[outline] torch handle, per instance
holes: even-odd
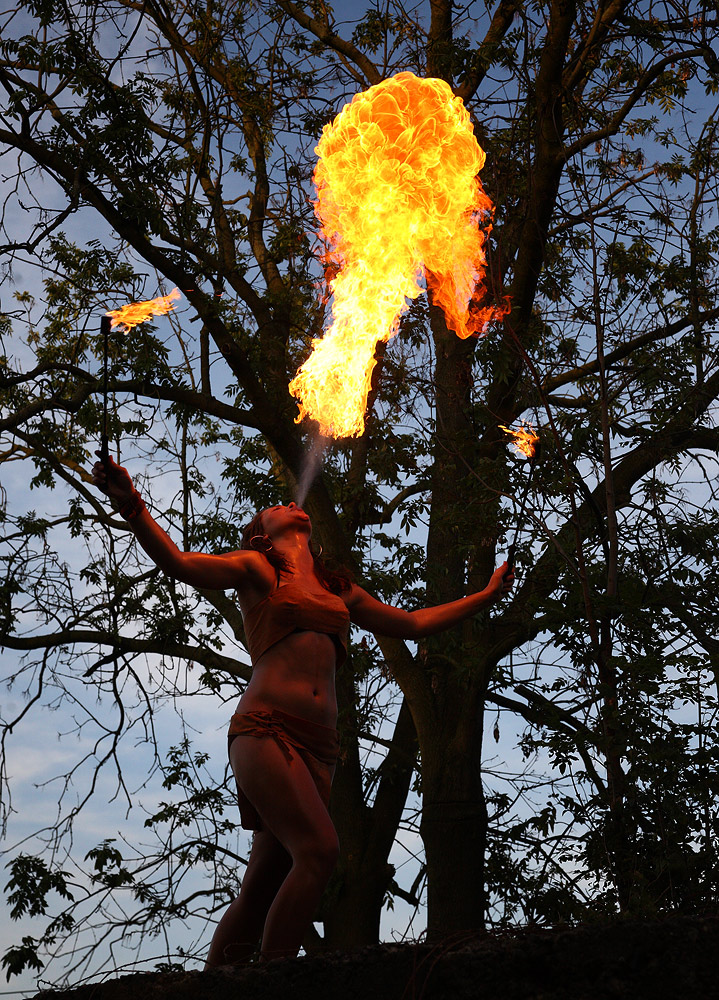
[[[103,417],[100,452],[101,462],[107,466],[109,455],[108,426],[108,369],[109,337],[111,326],[111,317],[107,315],[102,315],[100,329],[103,339]]]
[[[515,542],[512,542],[509,546],[507,552],[507,556],[506,561],[510,570],[514,569],[515,546]]]
[[[534,472],[535,466],[538,458],[541,443],[538,439],[535,443],[535,448],[534,453],[530,459],[530,464],[529,473],[526,480],[519,514],[516,524],[514,538],[507,551],[507,562],[511,570],[514,568],[514,563],[516,544],[519,531],[523,523],[527,499]]]

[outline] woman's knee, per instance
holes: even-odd
[[[248,865],[242,883],[242,891],[247,898],[258,896],[264,899],[268,894],[272,898],[291,868],[292,860],[289,854],[273,836],[263,831],[256,834]]]
[[[291,861],[290,855],[284,846],[269,832],[261,830],[254,834],[250,860],[252,866],[258,865],[264,869],[272,870],[282,868],[290,869]]]
[[[339,844],[336,832],[333,829],[313,838],[307,840],[295,851],[294,861],[295,865],[304,868],[320,879],[328,879],[336,867],[339,856]]]

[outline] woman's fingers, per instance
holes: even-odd
[[[132,497],[134,489],[132,481],[126,469],[118,464],[109,456],[105,459],[98,450],[95,454],[100,458],[92,467],[92,482],[105,494],[115,500],[121,502],[128,500]]]
[[[510,567],[506,561],[500,568],[502,575],[501,579],[502,583],[502,594],[506,594],[510,592],[514,584],[515,579],[514,574],[514,567]]]
[[[101,491],[108,495],[114,495],[113,487],[120,485],[118,481],[118,472],[122,469],[113,460],[109,455],[105,460],[102,456],[101,452],[97,451],[94,453],[99,457],[92,469],[92,481]]]

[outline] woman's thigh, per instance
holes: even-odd
[[[304,850],[316,850],[318,844],[326,850],[335,849],[337,841],[335,829],[310,772],[298,752],[293,747],[290,761],[274,738],[240,734],[234,737],[230,749],[230,760],[237,782],[260,816],[265,827],[294,858]]]

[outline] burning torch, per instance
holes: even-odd
[[[118,329],[123,333],[127,333],[135,326],[144,322],[153,316],[166,314],[175,309],[175,303],[182,297],[178,288],[174,288],[168,295],[145,301],[127,304],[119,309],[106,312],[102,317],[100,328],[103,341],[103,416],[100,455],[102,463],[106,465],[109,457],[108,421],[108,373],[109,337],[111,330]]]
[[[514,559],[517,539],[520,528],[524,520],[524,516],[529,490],[540,449],[540,441],[531,424],[522,421],[520,426],[517,430],[513,430],[503,425],[499,425],[501,429],[510,435],[517,452],[529,458],[530,466],[520,507],[519,516],[516,521],[514,537],[508,549],[507,556],[507,561],[510,571],[514,566]]]

